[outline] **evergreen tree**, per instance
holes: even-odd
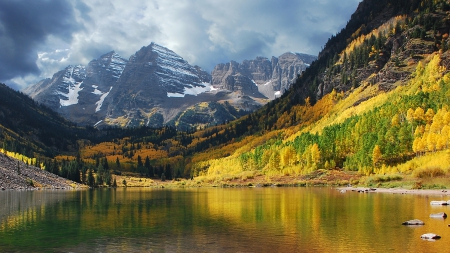
[[[103,177],[104,179],[104,168],[102,164],[100,164],[97,170],[97,175],[96,179],[97,177],[96,183],[97,185],[102,186],[104,182]]]
[[[87,182],[90,187],[94,187],[95,185],[95,180],[93,172],[93,170],[91,169],[88,170]]]
[[[119,169],[120,169],[120,162],[118,156],[116,159],[116,168]]]
[[[151,178],[154,176],[153,167],[151,166],[149,157],[147,156],[145,160],[144,167],[146,168],[147,172],[147,176]]]

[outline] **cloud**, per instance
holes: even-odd
[[[0,50],[0,81],[5,81],[13,78],[22,77],[32,74],[38,75],[40,71],[36,62],[38,58],[38,49],[45,43],[47,38],[51,35],[58,38],[66,43],[70,43],[73,33],[81,29],[80,25],[75,22],[74,17],[73,7],[69,2],[60,0],[33,1],[21,0],[13,1],[0,1],[0,45],[2,45],[2,50]]]
[[[336,1],[332,0],[278,0],[229,0],[225,2],[212,0],[169,1],[163,0],[142,1],[138,0],[76,0],[68,2],[57,0],[39,0],[31,1],[0,1],[0,43],[10,48],[21,50],[0,52],[0,80],[10,79],[18,85],[23,87],[29,84],[32,78],[25,75],[34,76],[35,82],[44,77],[48,77],[70,64],[86,64],[113,49],[126,59],[141,48],[155,42],[172,50],[192,64],[196,64],[208,71],[212,70],[216,64],[234,60],[239,62],[245,59],[253,59],[257,56],[278,56],[288,51],[302,52],[317,55],[329,37],[344,27],[350,16],[356,9],[359,0]]]

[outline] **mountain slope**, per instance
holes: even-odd
[[[75,151],[76,147],[74,145],[77,139],[83,136],[87,137],[86,132],[47,107],[40,104],[23,94],[13,90],[4,84],[0,84],[0,139],[3,143],[2,149],[21,153],[30,157],[36,157],[40,155],[53,156],[62,152],[70,150]]]

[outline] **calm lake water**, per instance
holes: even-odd
[[[331,188],[307,188],[185,189],[174,189],[123,188],[74,191],[4,191],[0,193],[0,252],[285,252],[449,252],[450,238],[449,220],[428,218],[431,213],[444,212],[450,213],[450,206],[430,206],[430,200],[448,200],[444,197],[372,193],[364,194],[353,192],[341,193]],[[426,226],[414,227],[401,226],[401,222],[415,218],[423,220]],[[430,232],[440,234],[443,238],[434,242],[422,240],[419,235]]]

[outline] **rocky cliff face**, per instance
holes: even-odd
[[[258,57],[253,60],[246,60],[241,63],[231,61],[230,63],[217,65],[212,72],[212,85],[218,88],[241,92],[243,95],[258,96],[263,96],[269,99],[273,99],[281,95],[286,90],[287,90],[301,72],[303,72],[316,57],[304,54],[290,53],[286,53],[278,57],[274,57],[270,60],[264,57]]]

